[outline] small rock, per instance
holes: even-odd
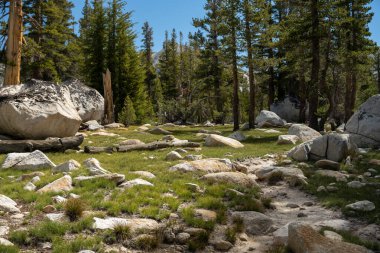
[[[330,239],[339,241],[343,241],[343,237],[339,234],[335,232],[327,230],[325,230],[323,234],[324,234],[324,236]]]
[[[128,189],[129,188],[131,188],[137,186],[149,186],[151,187],[155,186],[151,183],[145,180],[141,179],[133,179],[135,180],[131,180],[124,183],[120,185],[120,187]]]
[[[157,135],[163,134],[164,135],[169,135],[173,134],[171,132],[158,127],[156,127],[148,131],[149,133]]]
[[[0,245],[7,246],[12,246],[15,245],[11,242],[3,238],[0,238]]]
[[[187,243],[191,236],[189,233],[179,233],[178,235],[177,233],[176,240],[178,243],[183,245]]]
[[[56,196],[52,197],[53,202],[56,203],[63,203],[67,201],[67,199],[61,196]]]
[[[307,215],[305,213],[301,212],[297,214],[297,216],[298,218],[307,217]]]
[[[39,176],[36,176],[31,179],[31,183],[35,183],[40,181],[41,180]]]
[[[202,177],[202,179],[204,179],[210,182],[217,183],[226,183],[233,184],[244,187],[249,187],[247,188],[259,186],[258,185],[255,180],[252,179],[249,175],[239,172],[221,172],[217,173],[209,173]]]
[[[71,176],[67,175],[64,176],[43,187],[36,192],[40,193],[53,192],[70,191],[73,189],[72,184],[72,180]]]
[[[179,153],[175,151],[171,151],[171,152],[167,154],[165,159],[169,161],[171,161],[182,160],[183,158]]]
[[[280,135],[278,138],[277,144],[280,145],[294,145],[299,141],[299,137],[295,135]]]
[[[373,165],[380,166],[380,160],[376,159],[373,159],[369,161],[369,164]]]
[[[118,144],[121,146],[137,145],[144,145],[145,143],[137,139],[128,139],[130,140],[126,140]]]
[[[219,135],[213,134],[211,134],[207,136],[205,140],[205,146],[212,147],[224,146],[228,146],[234,148],[243,148],[244,146],[243,144],[238,141],[237,140],[226,137]]]
[[[110,172],[102,168],[99,161],[97,159],[93,158],[90,158],[84,161],[84,165],[89,171],[91,176],[92,175],[99,175],[110,174]]]
[[[340,164],[337,162],[332,161],[328,160],[320,160],[315,163],[316,167],[323,169],[338,171],[340,168]]]
[[[56,209],[55,207],[51,205],[48,205],[44,207],[43,210],[44,213],[53,213],[57,210]]]
[[[70,161],[61,164],[53,168],[52,171],[53,173],[57,173],[68,172],[79,169],[81,165],[80,164],[80,163],[74,160],[68,160]]]
[[[342,173],[337,171],[329,170],[317,170],[315,173],[318,175],[328,177],[335,178],[336,181],[341,182],[347,182],[348,175]]]
[[[303,205],[309,207],[314,205],[314,203],[310,201],[306,201],[308,202],[303,203]]]
[[[195,161],[203,159],[203,155],[187,155],[183,158],[186,160],[191,161]]]
[[[205,192],[200,188],[200,186],[199,185],[192,183],[187,183],[185,184],[187,188],[188,189],[192,192],[201,193]]]
[[[294,209],[295,208],[299,208],[299,205],[292,203],[288,203],[286,206],[286,207]]]
[[[9,232],[10,228],[7,226],[0,226],[0,237],[6,236]]]
[[[351,209],[356,211],[369,212],[375,210],[376,207],[375,207],[374,203],[370,202],[371,201],[363,200],[365,201],[360,201],[347,205],[346,208]]]
[[[350,188],[359,189],[365,186],[367,184],[357,181],[354,181],[347,183],[347,186]]]
[[[130,173],[135,174],[140,176],[143,177],[150,179],[153,179],[157,177],[152,173],[147,171],[135,171]]]
[[[37,187],[31,182],[30,182],[26,184],[23,189],[27,191],[35,191]]]
[[[228,138],[234,139],[240,142],[243,141],[245,141],[247,138],[242,132],[238,131],[236,132],[235,132],[228,136]]]
[[[194,212],[196,217],[200,218],[205,221],[215,221],[217,217],[217,216],[216,212],[204,209],[195,209]]]
[[[37,170],[42,169],[51,168],[55,167],[55,164],[49,160],[49,158],[42,152],[38,150],[37,150],[30,153],[12,153],[8,154],[5,160],[2,165],[2,169],[13,168],[13,169],[22,170]]]
[[[273,224],[273,220],[269,217],[261,213],[256,212],[252,211],[245,211],[243,212],[233,212],[232,215],[233,218],[238,218],[243,220],[244,226],[247,233],[251,235],[264,235],[268,233]]]
[[[327,192],[327,190],[325,186],[320,186],[317,188],[317,192]]]
[[[213,241],[213,245],[216,250],[223,251],[227,251],[233,247],[233,246],[230,242],[222,240],[218,240],[214,242]]]

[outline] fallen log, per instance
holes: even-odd
[[[105,153],[112,153],[114,152],[114,148],[112,147],[99,147],[89,146],[85,146],[84,151],[86,153],[94,154]]]
[[[202,146],[198,143],[192,142],[183,142],[179,143],[174,142],[156,141],[158,142],[154,142],[145,144],[131,145],[121,146],[117,147],[117,151],[120,152],[124,152],[148,150],[149,151],[173,147],[198,147]]]
[[[62,152],[68,149],[76,149],[83,143],[84,139],[84,135],[77,135],[79,136],[60,138],[49,138],[45,140],[0,140],[0,154],[5,154],[15,152],[32,152],[38,150],[45,152]]]

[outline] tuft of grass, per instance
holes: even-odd
[[[233,244],[235,244],[236,240],[237,230],[236,226],[231,226],[233,227],[228,227],[225,232],[225,234],[226,240]]]
[[[357,236],[354,235],[348,231],[337,230],[329,227],[323,227],[320,231],[321,234],[323,234],[326,230],[335,232],[341,235],[342,236],[344,241],[350,243],[362,246],[366,248],[375,252],[379,252],[380,250],[380,245],[379,243],[363,240]]]
[[[158,237],[154,235],[143,234],[134,239],[133,246],[133,247],[141,250],[148,251],[152,250],[158,247],[159,243],[159,241]]]
[[[235,231],[240,233],[244,231],[244,222],[242,218],[240,217],[234,217],[233,220],[233,222],[234,228],[237,230]]]
[[[206,221],[200,218],[198,218],[195,216],[194,209],[192,208],[184,208],[181,212],[181,216],[186,223],[188,225],[192,227],[201,228],[202,228],[208,231],[212,231],[214,229],[215,225],[215,221]]]
[[[69,219],[71,222],[78,220],[82,215],[85,209],[85,203],[80,199],[73,198],[69,199],[65,202],[64,209],[65,214]]]
[[[292,253],[292,252],[289,248],[289,247],[281,245],[274,245],[272,248],[265,252],[268,253]]]
[[[33,227],[28,230],[15,231],[11,232],[9,237],[11,241],[18,245],[23,246],[36,245],[41,242],[52,242],[55,237],[63,236],[69,228],[66,224],[62,223],[62,224],[50,221],[44,221],[37,225],[38,226]]]
[[[269,209],[273,208],[272,205],[272,198],[268,197],[261,197],[260,202],[261,200],[262,205],[267,209]]]
[[[103,252],[102,249],[102,242],[101,238],[97,237],[88,237],[80,236],[69,242],[61,239],[54,240],[53,245],[53,249],[52,253],[76,253],[82,250],[91,250],[97,252]]]
[[[3,253],[18,253],[20,252],[18,248],[15,246],[10,246],[0,245],[0,252]]]
[[[207,246],[209,238],[209,233],[207,232],[200,232],[192,237],[189,241],[188,243],[188,247],[189,251],[193,252],[204,249]]]
[[[71,223],[70,224],[70,232],[73,233],[80,233],[84,231],[85,230],[91,230],[94,221],[92,216],[88,216],[90,217],[85,217],[75,222]]]

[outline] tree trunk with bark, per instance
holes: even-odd
[[[21,57],[22,43],[23,39],[22,30],[22,26],[23,22],[22,17],[23,16],[22,9],[22,0],[10,0],[9,7],[8,33],[7,36],[8,36],[6,46],[6,63],[5,70],[4,85],[16,85],[20,84]]]
[[[232,60],[233,88],[233,116],[234,126],[233,130],[235,131],[239,130],[239,123],[240,119],[239,110],[239,87],[238,72],[237,51],[237,49],[236,28],[234,26],[231,31],[232,31],[232,38],[231,36],[232,42]]]
[[[319,98],[319,80],[320,58],[320,46],[319,23],[318,0],[312,0],[311,5],[312,27],[312,66],[311,79],[310,100],[309,98],[310,103],[309,112],[309,126],[315,130],[319,130],[317,110],[318,110]]]
[[[104,97],[104,108],[105,112],[104,119],[104,123],[107,124],[113,123],[115,122],[114,113],[113,94],[111,78],[111,73],[108,68],[105,74],[103,74]]]
[[[251,17],[249,8],[249,4],[248,0],[244,1],[245,30],[245,34],[247,46],[248,75],[250,91],[249,98],[249,128],[251,129],[255,128],[255,113],[256,103],[255,99],[256,89],[254,72],[253,57],[252,35],[251,34]]]

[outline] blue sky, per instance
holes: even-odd
[[[194,27],[192,25],[192,17],[203,17],[204,15],[203,6],[206,0],[129,0],[128,3],[127,9],[134,11],[132,18],[133,22],[135,22],[135,30],[138,36],[136,43],[139,47],[141,44],[141,28],[144,22],[148,21],[153,28],[154,32],[154,41],[155,45],[154,50],[159,51],[162,47],[162,42],[164,41],[165,29],[170,31],[174,28],[178,31],[182,31],[185,36],[190,32],[195,31]],[[370,26],[370,30],[372,34],[372,39],[380,45],[380,0],[373,0],[372,6],[372,10],[375,14],[372,22]],[[81,16],[81,11],[83,7],[83,0],[73,0],[75,6],[74,15],[78,20]]]

